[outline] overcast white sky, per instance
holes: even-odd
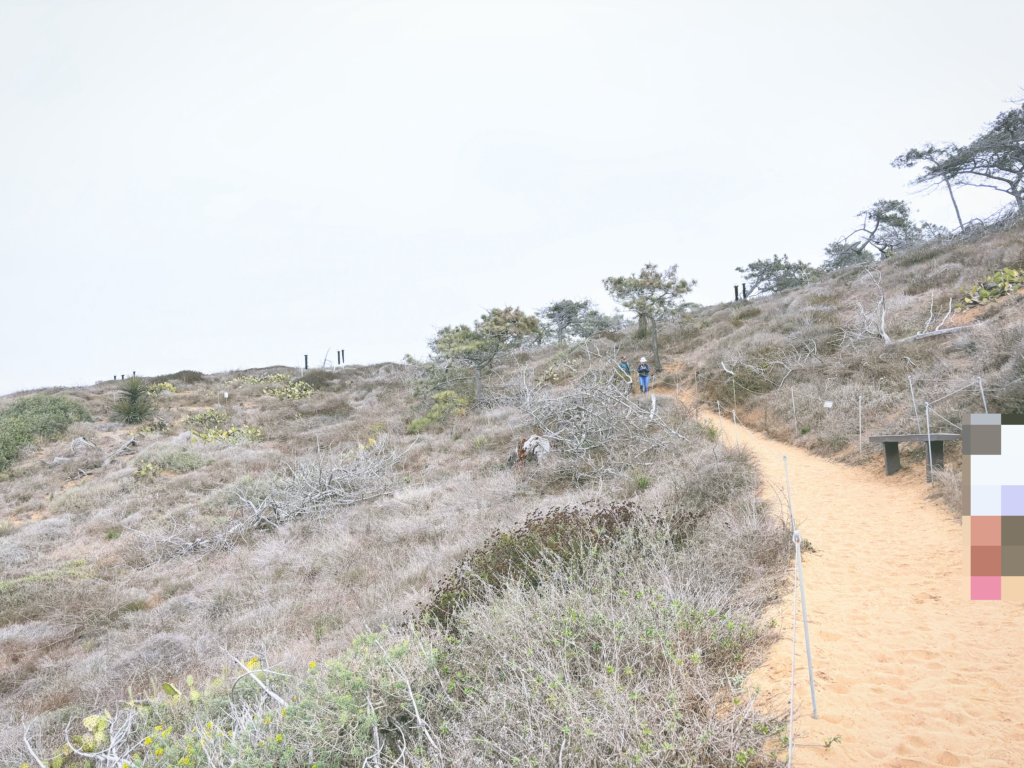
[[[61,2],[0,0],[0,394],[35,386],[86,384],[134,370],[148,376],[188,368],[211,371],[322,359],[327,349],[345,348],[348,362],[369,363],[426,353],[425,341],[437,327],[473,319],[490,306],[517,305],[530,311],[563,297],[591,297],[612,308],[600,284],[603,277],[635,272],[648,260],[699,281],[693,299],[708,304],[731,298],[737,267],[777,252],[819,263],[824,245],[856,226],[854,214],[880,197],[910,197],[909,173],[888,166],[898,153],[922,141],[965,141],[1021,94],[1024,5],[1020,0],[840,2],[715,1],[373,2]],[[922,219],[955,224],[947,196],[912,197]],[[1011,198],[965,194],[960,204],[966,217],[987,215]]]

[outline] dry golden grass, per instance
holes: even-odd
[[[426,407],[415,395],[416,366],[353,368],[317,380],[318,391],[304,400],[280,400],[263,393],[264,385],[233,380],[281,371],[248,371],[213,375],[155,396],[162,431],[131,430],[109,421],[113,382],[66,392],[86,405],[98,422],[74,427],[62,441],[28,450],[0,485],[4,524],[0,557],[0,756],[22,759],[20,716],[41,716],[40,748],[58,749],[63,722],[148,692],[166,681],[184,691],[186,677],[205,682],[224,675],[229,656],[259,656],[280,671],[301,676],[310,659],[342,658],[366,628],[402,627],[461,559],[496,531],[512,529],[537,509],[637,498],[649,509],[676,509],[695,524],[710,511],[741,517],[758,483],[748,462],[731,463],[681,408],[664,402],[655,423],[638,408],[632,430],[608,435],[609,448],[648,432],[680,434],[686,451],[651,448],[640,466],[623,467],[607,452],[586,459],[599,469],[595,484],[574,483],[565,458],[509,469],[505,461],[518,440],[537,427],[505,385],[527,367],[538,378],[565,352],[546,348],[512,358],[492,377],[487,402],[412,437],[404,427]],[[358,503],[334,494],[313,502],[317,450],[336,462],[359,461],[383,445],[402,455],[387,479],[391,492]],[[730,606],[753,628],[785,562],[768,515],[753,529],[773,543],[767,566],[756,552],[748,570],[707,578],[717,606]],[[672,548],[643,555],[647,570],[630,577],[637,585],[656,580],[672,593],[693,588],[693,576]],[[204,431],[194,417],[213,409],[225,414],[217,428],[258,427],[263,441],[194,440],[189,430]],[[514,624],[540,598],[556,623],[560,603],[550,595],[513,591],[493,598]],[[244,498],[257,501],[273,491],[276,506],[267,523],[237,528],[249,513]],[[479,722],[449,739],[447,753],[470,759],[481,734]],[[764,641],[758,629],[727,672],[750,667]],[[52,464],[78,436],[96,446],[70,462]],[[703,681],[700,696],[719,696],[725,668]],[[499,748],[529,752],[537,733],[515,746],[493,732]],[[748,748],[749,737],[732,744],[720,733],[722,754]],[[575,694],[581,711],[594,707],[586,684]],[[562,396],[574,386],[569,374],[555,388]],[[741,717],[771,722],[748,706]],[[597,564],[594,579],[608,567]]]

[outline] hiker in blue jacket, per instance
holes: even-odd
[[[632,393],[633,389],[633,385],[631,369],[629,363],[625,357],[622,357],[618,367],[619,367],[629,382],[629,392]]]
[[[645,357],[641,357],[640,362],[637,368],[641,391],[643,393],[648,393],[650,370]]]

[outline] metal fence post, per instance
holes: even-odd
[[[928,452],[927,455],[928,462],[927,471],[927,482],[932,482],[933,467],[931,441],[930,422],[929,410],[930,406],[927,401],[925,404],[926,415],[927,437],[928,442],[927,447]]]
[[[981,395],[983,402],[985,413],[988,414],[987,402],[986,399],[983,387],[982,378],[978,377],[980,392],[981,390]]]
[[[912,401],[919,434],[921,429],[920,420],[916,403],[916,399],[913,386],[912,380],[912,376],[908,376],[908,380],[910,384],[910,388],[912,397]]]
[[[816,699],[811,648],[809,637],[809,633],[806,601],[802,568],[801,548],[802,540],[798,531],[793,534],[796,550],[796,560],[799,582],[805,639],[805,648],[807,657],[812,705],[812,717],[817,720]]]
[[[716,401],[718,408],[718,412],[720,419],[720,434],[724,434],[724,425],[721,410],[720,401]]]
[[[732,411],[734,422],[734,429],[736,446],[738,449],[738,432],[737,419],[735,410]]]
[[[791,533],[796,533],[795,524],[795,520],[792,503],[791,492],[788,470],[788,460],[786,455],[783,455],[787,490],[787,497],[791,520]]]

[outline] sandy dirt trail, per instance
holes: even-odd
[[[784,497],[785,480],[782,454],[787,454],[797,528],[816,550],[803,558],[819,718],[813,720],[801,622],[798,633],[796,744],[822,745],[827,737],[842,736],[831,748],[796,746],[794,766],[1024,766],[1024,607],[1021,603],[968,601],[962,584],[963,541],[961,526],[942,505],[927,500],[922,467],[914,467],[885,478],[881,458],[870,469],[839,464],[739,427],[739,442],[753,451],[769,484]],[[793,603],[791,590],[776,613],[783,632],[764,663],[749,680],[788,703],[791,683]],[[727,418],[723,437],[733,443],[734,431]],[[704,415],[704,419],[718,427],[718,415]]]

